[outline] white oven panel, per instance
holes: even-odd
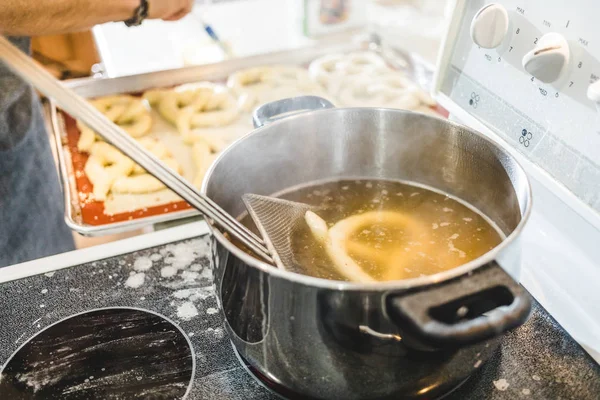
[[[600,25],[597,18],[600,13],[600,3],[594,0],[572,0],[568,2],[544,0],[495,1],[466,0],[458,2],[457,7],[463,7],[462,12],[456,13],[453,23],[455,37],[448,39],[446,46],[453,46],[447,57],[438,88],[439,92],[484,124],[530,161],[540,167],[594,211],[600,214],[600,115],[595,104],[600,100],[600,81],[597,88],[589,88],[600,76]]]
[[[600,4],[599,0],[500,0],[495,2],[479,0],[456,0],[456,7],[450,21],[436,70],[434,97],[451,112],[451,117],[474,128],[505,146],[525,168],[532,184],[533,206],[531,217],[522,234],[522,265],[521,282],[561,325],[600,362],[600,261],[600,118],[597,107],[600,100]]]

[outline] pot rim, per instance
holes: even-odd
[[[496,260],[498,255],[516,239],[521,233],[530,216],[532,209],[532,191],[529,179],[523,167],[507,148],[470,127],[436,116],[405,110],[387,108],[355,107],[336,108],[324,109],[303,112],[280,119],[252,131],[236,140],[221,153],[211,165],[206,174],[201,187],[201,193],[207,196],[207,187],[214,170],[221,160],[237,145],[251,136],[259,134],[268,128],[272,129],[280,125],[285,124],[287,120],[302,118],[321,113],[330,113],[348,110],[378,112],[389,112],[407,114],[417,114],[426,119],[437,119],[444,123],[467,131],[479,137],[498,150],[509,157],[521,174],[525,177],[526,189],[525,209],[517,226],[502,242],[481,256],[457,267],[428,276],[394,281],[384,281],[365,283],[330,280],[284,270],[251,256],[240,249],[227,239],[210,221],[207,224],[212,235],[233,255],[245,263],[266,273],[274,276],[308,286],[334,290],[357,291],[376,291],[402,289],[407,289],[422,286],[426,286],[449,280],[466,274],[476,269]]]

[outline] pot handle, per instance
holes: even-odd
[[[257,128],[261,127],[279,119],[306,111],[310,111],[322,109],[334,108],[334,105],[329,101],[323,98],[316,96],[298,96],[300,97],[287,98],[267,103],[258,107],[253,114],[253,119],[254,127]]]
[[[531,309],[531,298],[527,291],[513,279],[493,260],[489,265],[450,282],[434,285],[417,293],[392,295],[387,298],[386,305],[388,314],[394,323],[418,340],[435,347],[448,347],[474,344],[499,335],[524,323],[528,317]]]

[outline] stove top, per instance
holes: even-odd
[[[166,357],[175,365],[164,382],[167,387],[175,381],[182,391],[169,398],[183,397],[190,374],[194,377],[186,399],[219,400],[281,399],[264,384],[259,384],[237,357],[227,337],[212,285],[212,274],[207,257],[209,253],[207,237],[201,237],[23,279],[0,284],[0,322],[0,365],[4,365],[7,372],[24,374],[30,360],[18,362],[20,355],[10,358],[20,348],[24,351],[48,335],[59,332],[70,322],[84,329],[86,340],[104,342],[118,326],[131,326],[127,319],[132,317],[141,328],[137,331],[133,327],[130,343],[136,340],[134,332],[163,327],[172,334],[178,344],[170,348],[182,357]],[[475,399],[596,399],[600,389],[600,368],[570,336],[536,303],[532,315],[526,324],[505,336],[502,344],[493,358],[479,369],[466,383],[445,398],[454,400]],[[63,374],[57,383],[48,383],[39,387],[37,393],[41,393],[42,387],[60,388],[97,383],[105,376],[94,361],[84,367],[94,371],[76,371],[72,374]],[[142,361],[138,367],[131,365],[133,380],[126,381],[135,387],[138,376],[145,382],[150,375],[136,375],[140,371],[156,371],[149,361]],[[31,393],[36,394],[35,385],[29,386],[28,397],[7,396],[0,385],[1,399],[32,398]],[[78,341],[67,334],[69,346],[79,346]],[[195,369],[190,370],[189,361],[192,356],[195,362]],[[124,365],[120,370],[121,376],[129,376]],[[137,398],[147,398],[138,387]],[[193,353],[184,352],[189,341]],[[46,366],[59,358],[44,361]],[[30,344],[20,347],[31,338]],[[119,398],[133,398],[122,394]],[[123,346],[132,350],[136,346]]]

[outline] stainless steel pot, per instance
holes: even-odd
[[[363,108],[318,110],[288,115],[301,110],[330,107],[330,103],[318,98],[295,98],[262,106],[255,114],[255,126],[265,125],[234,143],[214,163],[205,180],[203,191],[233,216],[244,212],[241,196],[246,193],[271,194],[299,184],[335,177],[371,177],[412,181],[435,187],[469,202],[491,218],[507,236],[501,244],[483,256],[462,266],[436,275],[402,281],[362,284],[324,280],[279,270],[241,251],[217,230],[213,229],[213,256],[216,287],[229,334],[236,350],[264,376],[306,398],[341,399],[433,398],[457,386],[493,354],[499,335],[525,322],[530,308],[530,296],[514,281],[520,270],[518,238],[531,209],[530,189],[525,172],[507,152],[475,131],[445,120],[401,110]]]

